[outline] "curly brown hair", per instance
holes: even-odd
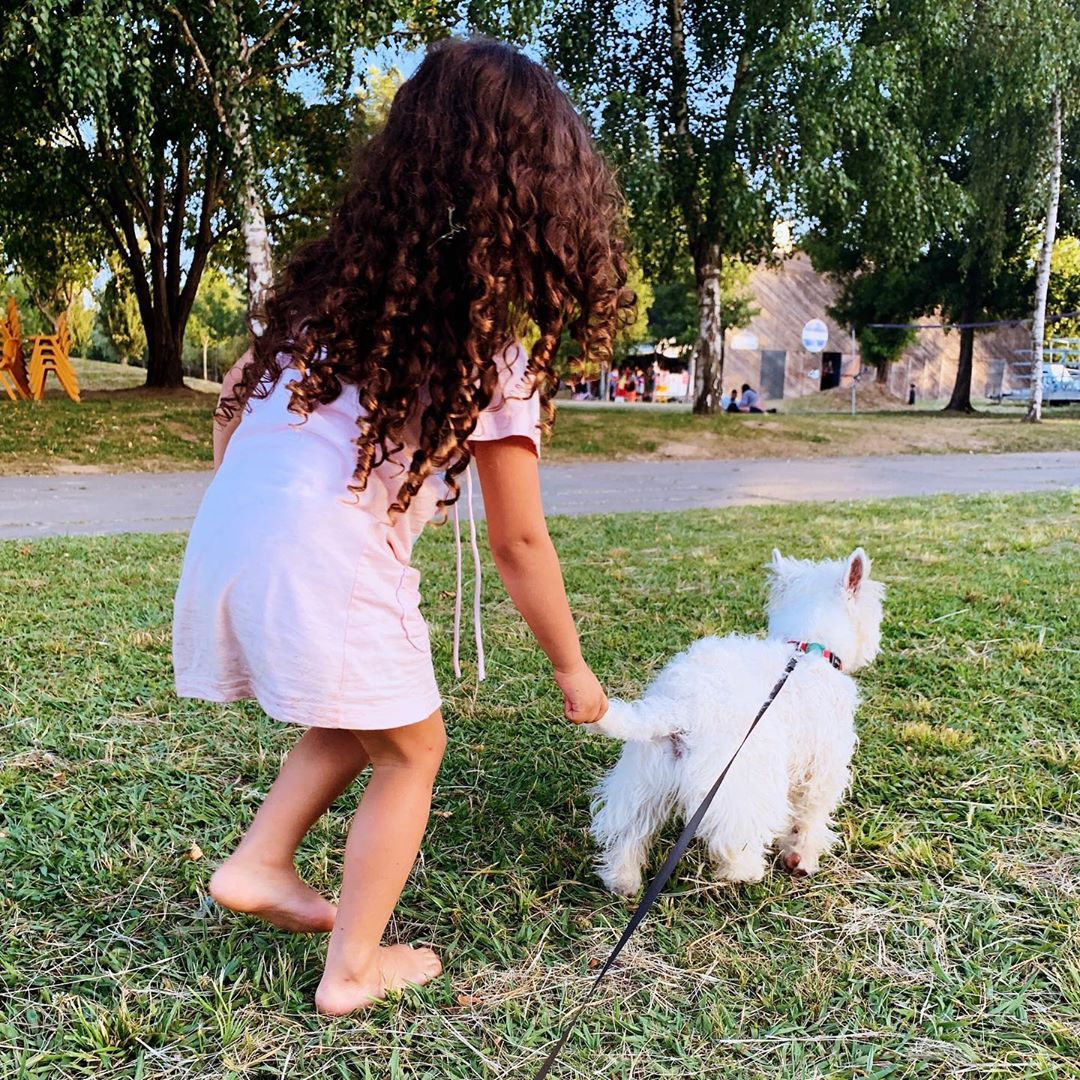
[[[355,151],[347,192],[331,216],[327,234],[298,247],[251,318],[263,325],[235,390],[221,401],[217,415],[228,421],[253,397],[267,396],[288,363],[302,373],[290,386],[290,410],[303,416],[340,395],[343,382],[357,385],[361,410],[353,491],[362,491],[374,466],[405,449],[411,420],[411,462],[391,510],[402,513],[428,476],[443,469],[449,488],[440,508],[458,498],[457,478],[470,462],[467,441],[498,386],[498,356],[533,323],[540,333],[528,358],[527,377],[540,396],[545,431],[553,419],[554,357],[564,331],[579,343],[583,360],[607,361],[617,332],[630,317],[636,299],[627,286],[627,242],[622,194],[580,118],[550,72],[510,46],[484,38],[446,40],[431,47],[414,75],[397,90],[385,126]]]

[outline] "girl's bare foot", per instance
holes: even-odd
[[[315,995],[316,1008],[325,1015],[341,1016],[370,1006],[385,996],[387,992],[410,985],[422,986],[438,976],[442,969],[441,961],[433,950],[426,948],[415,948],[405,945],[379,947],[376,959],[370,970],[348,978],[333,977],[325,973]]]
[[[334,905],[314,889],[301,880],[292,867],[280,868],[245,860],[234,855],[218,868],[211,878],[208,892],[218,904],[233,911],[253,915],[279,928],[296,933],[329,932],[333,928],[336,910]]]

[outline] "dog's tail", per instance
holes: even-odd
[[[664,707],[667,703],[653,696],[646,699],[630,702],[614,699],[610,700],[608,710],[602,718],[586,728],[623,741],[646,742],[668,737],[680,730],[674,718],[675,710]]]

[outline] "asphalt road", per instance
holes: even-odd
[[[722,460],[611,462],[542,466],[546,510],[551,514],[663,511],[735,505],[872,499],[952,493],[1051,491],[1080,487],[1080,452],[1044,453],[915,455],[863,458],[827,458],[792,460]],[[72,534],[85,535],[131,532],[163,532],[187,529],[211,476],[208,472],[99,474],[0,478],[0,540]]]

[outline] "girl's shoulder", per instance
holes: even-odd
[[[515,341],[496,357],[499,375],[499,383],[490,403],[480,412],[470,441],[491,441],[511,437],[522,437],[531,440],[538,454],[540,447],[540,396],[536,389],[534,377],[527,369],[529,356],[521,342]]]

